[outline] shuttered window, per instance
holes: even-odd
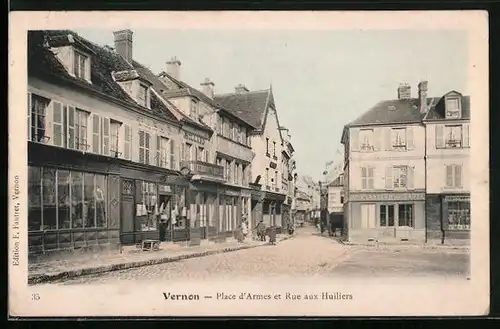
[[[139,131],[139,162],[145,164],[149,164],[150,162],[150,134],[144,131]]]
[[[132,146],[132,131],[130,126],[126,124],[123,125],[124,129],[124,138],[123,155],[125,159],[130,160],[131,160]]]
[[[95,153],[100,154],[101,150],[101,123],[100,116],[96,114],[92,114],[92,120],[91,118],[92,124],[92,152]]]
[[[53,141],[53,145],[62,147],[65,146],[63,131],[63,107],[61,103],[53,101],[53,116],[52,125],[53,137],[52,135]]]
[[[446,165],[445,168],[445,187],[448,188],[461,188],[463,183],[462,182],[462,167],[463,166],[454,164],[452,165]]]
[[[362,167],[361,170],[361,177],[362,189],[373,189],[374,187],[374,168],[370,167]]]

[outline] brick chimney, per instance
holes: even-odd
[[[127,62],[132,63],[133,57],[133,32],[128,29],[124,29],[126,30],[121,30],[113,32],[114,36],[114,40],[115,48],[116,52],[122,56]]]
[[[213,99],[214,93],[214,84],[209,78],[205,78],[205,80],[200,84],[202,87],[202,91],[205,95],[211,99]]]
[[[236,86],[235,85],[235,89],[236,93],[240,94],[241,93],[249,92],[249,91],[245,85],[241,84],[240,84]]]
[[[419,101],[420,113],[425,114],[427,111],[427,90],[428,82],[426,81],[420,81],[418,85],[418,93]]]
[[[402,100],[403,99],[410,99],[411,97],[411,87],[409,84],[405,83],[401,83],[398,88],[398,99]]]
[[[167,73],[172,77],[175,79],[179,80],[180,78],[180,70],[181,62],[174,56],[172,59],[166,62],[167,69]]]

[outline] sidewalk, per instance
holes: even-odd
[[[465,251],[470,249],[469,241],[453,240],[445,241],[445,243],[441,245],[441,241],[430,240],[426,243],[419,243],[410,241],[408,242],[394,242],[380,241],[366,242],[344,241],[337,238],[337,241],[347,246],[358,247],[368,247],[382,249],[418,249],[439,251],[440,250],[454,250]]]
[[[240,243],[233,239],[228,239],[228,241],[221,243],[217,243],[204,241],[198,246],[185,246],[175,243],[161,243],[159,251],[143,251],[133,246],[126,246],[122,247],[122,254],[119,250],[113,251],[107,251],[92,253],[87,253],[75,254],[65,258],[53,261],[33,263],[28,265],[28,285],[44,283],[86,275],[122,270],[139,267],[171,262],[192,258],[200,257],[252,248],[265,245],[269,242],[264,242],[252,240],[246,240]],[[277,235],[277,242],[284,241],[291,237],[287,235]]]

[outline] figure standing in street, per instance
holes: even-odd
[[[269,227],[268,231],[269,239],[269,243],[272,245],[276,245],[276,229],[275,225],[273,225]]]
[[[241,228],[243,235],[243,236],[245,240],[248,235],[248,224],[246,219],[244,219],[241,224]]]
[[[260,241],[264,241],[266,240],[266,236],[265,234],[266,228],[264,222],[263,224],[263,220],[260,220],[256,227],[257,235]]]

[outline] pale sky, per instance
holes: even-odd
[[[251,90],[266,89],[272,84],[280,124],[290,129],[299,175],[309,175],[317,181],[321,179],[326,162],[334,159],[336,150],[342,147],[340,140],[343,126],[353,120],[381,100],[397,98],[397,87],[400,82],[411,83],[413,97],[416,97],[418,83],[422,78],[428,81],[428,96],[439,96],[451,90],[468,93],[466,81],[467,67],[467,36],[463,31],[451,30],[416,31],[402,30],[386,31],[364,30],[338,31],[313,31],[187,30],[142,30],[134,30],[133,58],[137,61],[147,66],[156,74],[165,69],[165,62],[175,55],[182,63],[180,78],[197,89],[205,77],[209,77],[215,84],[215,93],[233,92],[236,85],[241,83]],[[77,33],[100,45],[114,45],[112,30],[84,30],[78,29]]]

